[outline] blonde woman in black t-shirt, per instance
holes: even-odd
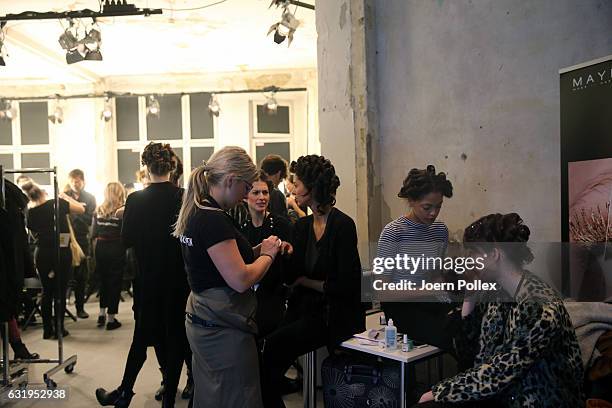
[[[264,277],[279,251],[291,251],[291,247],[275,236],[266,237],[260,244],[253,248],[247,239],[238,231],[225,211],[233,207],[246,197],[257,177],[256,168],[251,159],[243,149],[238,147],[226,147],[214,153],[208,163],[197,168],[192,172],[174,233],[181,241],[184,261],[191,292],[187,303],[186,324],[187,335],[193,355],[193,371],[195,387],[193,402],[193,407],[258,408],[263,407],[260,390],[258,358],[255,339],[257,329],[254,319],[256,300],[252,287]]]

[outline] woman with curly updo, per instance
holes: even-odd
[[[468,297],[453,318],[460,330],[455,342],[457,355],[472,358],[470,368],[433,386],[431,391],[424,393],[417,407],[511,407],[555,407],[567,408],[584,407],[583,370],[580,348],[569,316],[561,299],[554,289],[524,268],[533,260],[533,255],[526,243],[531,232],[517,213],[504,214],[491,214],[481,218],[464,230],[464,244],[473,257],[484,257],[484,269],[475,271],[475,278],[497,283],[509,299],[505,302],[477,302]]]
[[[340,343],[365,329],[365,313],[360,300],[361,268],[357,245],[357,235],[355,223],[350,217],[335,207],[337,189],[340,185],[340,181],[331,162],[322,156],[308,154],[291,163],[291,172],[295,174],[295,187],[294,192],[298,205],[306,205],[311,208],[313,214],[299,219],[294,226],[294,251],[290,273],[285,273],[285,279],[294,289],[288,303],[288,309],[284,321],[279,328],[264,340],[262,353],[263,365],[262,388],[265,408],[284,407],[279,387],[285,372],[292,362],[299,356],[326,345],[331,350]]]
[[[136,378],[146,359],[147,347],[154,346],[164,354],[165,393],[162,407],[173,407],[183,360],[188,348],[184,324],[184,313],[188,288],[179,241],[171,235],[173,225],[177,219],[181,204],[183,190],[170,182],[170,176],[176,167],[175,154],[169,145],[151,142],[145,148],[141,157],[142,166],[146,166],[150,181],[148,188],[133,193],[127,197],[120,239],[126,248],[134,248],[138,266],[137,275],[134,281],[134,305],[135,329],[121,385],[110,393],[102,388],[96,390],[96,397],[102,406],[128,407],[132,398]]]
[[[408,208],[407,213],[385,226],[378,240],[377,257],[391,258],[395,259],[397,255],[417,258],[422,256],[429,257],[437,257],[444,256],[448,243],[449,234],[446,224],[437,220],[445,198],[452,198],[454,188],[443,172],[437,173],[434,165],[429,165],[424,169],[414,168],[410,170],[397,196],[405,200]],[[398,326],[398,330],[413,339],[448,349],[450,345],[451,339],[445,327],[445,316],[451,306],[440,299],[432,298],[432,292],[403,291],[396,296],[411,296],[410,300],[402,297],[401,302],[383,303],[383,309],[387,318],[392,318]],[[395,282],[411,280],[420,288],[422,280],[433,281],[439,278],[437,271],[421,269],[417,270],[399,270],[385,271],[385,279]]]

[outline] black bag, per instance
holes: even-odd
[[[328,356],[322,363],[322,378],[324,394],[324,407],[332,408],[400,408],[400,371],[399,364],[392,362],[379,362],[372,358],[347,354]]]

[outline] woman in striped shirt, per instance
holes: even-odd
[[[453,188],[451,182],[446,177],[445,173],[436,173],[434,165],[428,165],[426,169],[411,168],[397,197],[405,199],[410,210],[404,215],[386,225],[381,234],[378,242],[377,257],[394,258],[398,255],[416,258],[421,257],[443,257],[447,249],[449,233],[445,224],[437,220],[445,197],[452,198]],[[402,333],[406,333],[411,338],[445,348],[450,347],[450,337],[444,333],[445,316],[449,309],[448,303],[437,301],[430,293],[418,292],[402,292],[402,302],[390,302],[382,305],[387,318],[392,318]],[[394,270],[385,272],[387,280],[398,282],[403,279],[416,282],[419,288],[422,280],[432,281],[436,279],[435,271],[420,269],[416,270]]]

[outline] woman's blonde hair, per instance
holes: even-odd
[[[97,208],[97,214],[103,217],[110,217],[114,215],[115,211],[121,207],[125,204],[126,196],[126,192],[122,184],[115,182],[111,182],[107,184],[104,193],[104,200],[102,204]]]
[[[218,185],[224,180],[226,176],[233,175],[246,181],[252,183],[258,176],[257,169],[251,158],[244,149],[234,146],[227,146],[215,152],[207,162],[194,169],[191,173],[187,189],[183,196],[182,204],[173,234],[176,238],[184,234],[188,221],[193,214],[197,211],[197,207],[202,206],[201,202],[209,193],[209,186]]]

